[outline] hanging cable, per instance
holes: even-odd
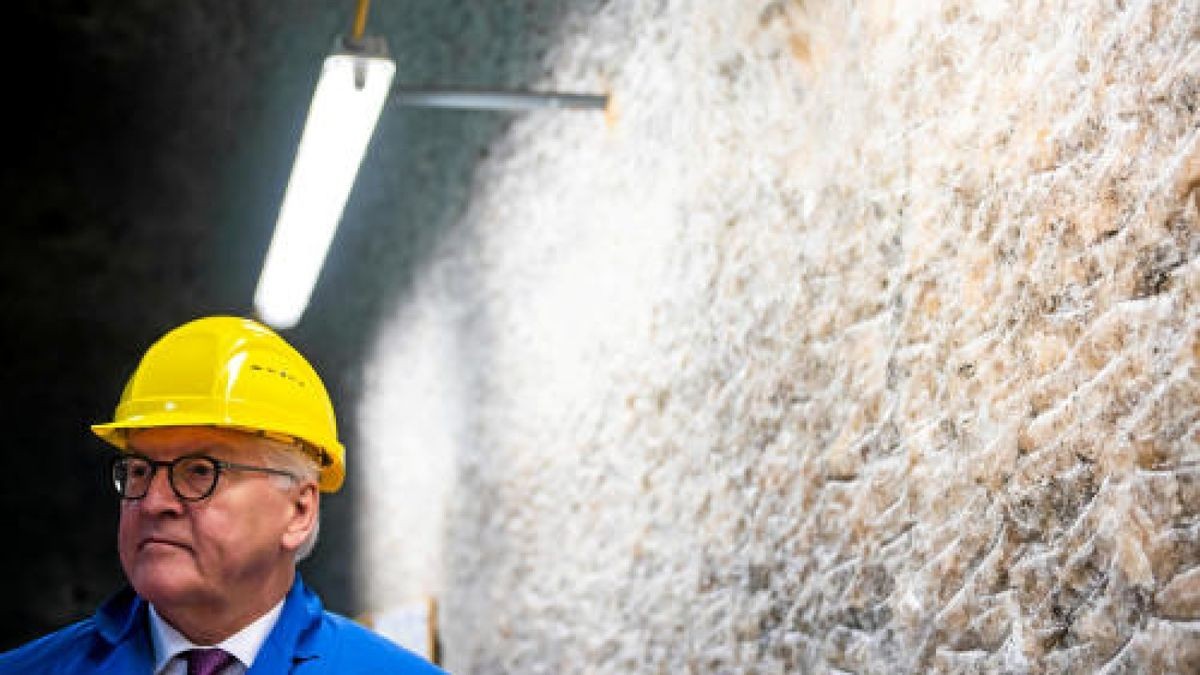
[[[352,39],[356,42],[362,39],[365,29],[370,0],[358,0],[357,9],[352,34]]]

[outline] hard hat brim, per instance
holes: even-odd
[[[145,415],[119,422],[90,425],[91,431],[103,441],[123,451],[128,450],[128,432],[133,430],[172,427],[216,427],[256,435],[264,433],[291,438],[296,437],[282,430],[260,429],[234,423],[214,423],[210,415],[175,413],[173,414]],[[339,490],[344,482],[344,466],[331,460],[329,455],[331,451],[305,439],[300,439],[321,453],[319,480],[319,488],[321,492],[331,493]],[[342,451],[340,445],[334,452]]]

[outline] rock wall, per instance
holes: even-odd
[[[612,91],[608,114],[545,112],[518,117],[477,168],[469,211],[421,273],[378,342],[358,417],[367,478],[367,598],[378,606],[421,592],[439,595],[445,663],[457,673],[1196,672],[1200,667],[1200,196],[1200,6],[1195,1],[805,2],[664,1],[581,4],[563,24],[538,89]]]

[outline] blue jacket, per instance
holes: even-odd
[[[248,675],[272,675],[289,673],[297,675],[341,675],[388,673],[407,675],[435,675],[443,672],[419,657],[341,616],[325,611],[319,598],[305,586],[297,574],[277,623],[262,646]],[[102,605],[94,616],[0,655],[0,675],[79,675],[93,673],[120,675],[150,675],[155,664],[148,624],[147,604],[128,587]]]

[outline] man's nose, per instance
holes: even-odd
[[[170,484],[169,467],[160,466],[151,478],[147,491],[141,502],[144,509],[156,511],[169,511],[178,512],[182,510],[182,503]]]

